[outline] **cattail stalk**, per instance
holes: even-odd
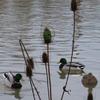
[[[49,83],[48,70],[48,64],[47,66],[48,61],[48,57],[47,53],[44,52],[42,55],[42,62],[45,63],[46,76],[47,80],[47,86],[48,96],[48,100],[50,100],[50,94]]]
[[[32,69],[34,68],[34,64],[33,60],[29,55],[25,47],[23,42],[20,40],[19,41],[21,48],[21,50],[23,55],[26,66],[26,76],[30,78],[29,79],[30,83],[33,96],[33,99],[36,100],[35,97],[34,88],[38,96],[39,100],[41,100],[39,93],[32,79]],[[27,58],[26,60],[25,54],[26,52]],[[24,53],[24,51],[25,51],[25,52]]]
[[[49,56],[49,44],[51,43],[52,39],[51,31],[46,27],[44,30],[43,34],[44,42],[47,46],[47,50],[48,60],[47,66],[48,64],[48,76],[49,86],[50,100],[52,100],[52,92],[51,79],[50,67]]]
[[[52,89],[51,80],[51,76],[50,67],[49,54],[49,44],[47,44],[47,48],[48,60],[48,75],[49,81],[50,93],[50,100],[52,100]]]
[[[30,78],[33,86],[36,92],[39,99],[40,100],[41,100],[41,98],[37,89],[32,79],[33,78]]]
[[[63,88],[63,92],[61,96],[61,100],[63,100],[64,94],[67,90],[66,91],[66,87],[68,83],[70,73],[71,67],[72,62],[73,58],[74,47],[75,41],[75,13],[77,9],[77,5],[76,0],[72,0],[71,3],[71,9],[73,12],[73,22],[74,26],[73,24],[73,30],[72,43],[72,48],[71,52],[70,65],[68,72],[67,78],[65,84]]]
[[[30,83],[33,96],[33,99],[36,100],[35,97],[34,89],[32,85],[31,79],[29,78]]]
[[[92,93],[88,93],[88,95],[87,100],[93,100],[93,97]]]

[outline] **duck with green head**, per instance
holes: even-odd
[[[11,73],[4,73],[5,78],[10,82],[11,86],[9,86],[13,89],[19,89],[23,86],[22,85],[20,81],[22,79],[22,75],[19,73],[18,73],[15,75],[14,75]]]
[[[73,63],[67,62],[68,61],[64,58],[61,58],[60,61],[59,70],[61,71],[67,69],[71,66],[71,69],[75,69],[74,70],[78,68],[82,70],[84,69],[85,65],[82,64],[78,62],[71,62]]]

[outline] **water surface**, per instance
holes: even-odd
[[[17,71],[25,71],[25,65],[19,43],[19,39],[22,39],[30,55],[34,58],[35,64],[35,68],[34,72],[38,72],[38,73],[42,72],[44,74],[34,74],[33,79],[40,93],[41,97],[43,100],[47,100],[46,81],[45,72],[45,68],[41,60],[41,56],[44,51],[46,51],[46,45],[43,44],[42,34],[43,30],[46,26],[49,27],[52,32],[53,36],[53,40],[51,44],[50,45],[50,63],[52,83],[53,99],[54,100],[60,100],[61,95],[63,90],[62,89],[65,83],[66,79],[60,79],[60,78],[57,72],[58,71],[58,67],[59,65],[57,63],[61,57],[65,57],[69,61],[70,61],[71,49],[72,40],[73,26],[73,13],[70,9],[70,0],[0,0],[0,72]],[[100,55],[100,33],[99,35],[100,29],[100,1],[98,0],[81,0],[81,1],[78,5],[78,9],[76,16],[76,34],[75,45],[74,56],[73,60],[78,61],[82,63],[86,66],[85,71],[88,72],[86,73],[91,72],[96,76],[98,80],[98,84],[96,88],[95,88],[93,92],[94,98],[95,100],[99,100],[100,86],[100,70]],[[3,85],[3,81],[4,82],[2,78],[0,78],[0,85],[1,83],[0,90],[0,95],[2,99],[7,100],[9,97],[9,100],[26,100],[30,99],[31,100],[33,99],[29,82],[25,75],[26,74],[23,74],[24,78],[22,91],[18,92],[17,90],[17,94],[19,93],[20,96],[15,96],[16,92],[8,89]],[[71,95],[66,94],[65,92],[64,99],[64,100],[68,99],[69,100],[86,100],[87,98],[87,89],[82,86],[81,82],[82,76],[78,75],[78,76],[74,75],[70,77],[67,89],[71,89]]]

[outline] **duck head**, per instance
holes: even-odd
[[[61,58],[60,61],[60,63],[64,65],[67,64],[67,60],[65,58]]]
[[[67,64],[67,60],[65,58],[61,58],[59,62],[61,63],[59,66],[59,70],[61,71],[64,65]]]
[[[22,79],[22,75],[19,73],[17,73],[14,78],[15,78],[15,81],[18,82]]]

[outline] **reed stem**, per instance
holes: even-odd
[[[21,50],[23,55],[26,66],[26,73],[29,78],[30,83],[31,87],[34,100],[36,100],[35,97],[34,90],[35,89],[36,92],[38,96],[39,100],[41,100],[39,93],[31,77],[32,77],[32,70],[33,62],[28,53],[22,41],[20,39],[19,41],[21,48]],[[24,53],[24,52],[24,50],[26,54],[28,58],[27,60]],[[34,89],[32,88],[34,87]]]
[[[35,95],[34,90],[32,85],[31,78],[29,78],[30,83],[33,96],[33,99],[36,100],[35,97]]]
[[[27,63],[26,57],[25,56],[24,51],[21,40],[19,40],[20,48],[21,46],[22,55],[23,55],[26,66],[28,66]]]
[[[50,93],[50,100],[52,100],[52,91],[51,78],[50,67],[49,54],[49,44],[47,42],[47,48],[48,60],[48,75],[49,81]]]
[[[36,92],[39,99],[40,100],[41,100],[41,98],[37,89],[31,77],[30,77],[32,84]]]
[[[30,58],[30,57],[24,45],[24,44],[21,39],[19,41],[21,45],[24,49],[22,50],[25,50],[26,54],[29,60]]]
[[[74,22],[73,29],[73,33],[72,46],[71,56],[70,60],[70,64],[68,72],[68,75],[66,80],[65,85],[63,88],[65,89],[68,83],[70,73],[72,60],[73,58],[74,47],[75,41],[75,11],[73,12],[74,14],[73,18]],[[63,100],[64,95],[65,91],[64,89],[61,97],[61,100]]]
[[[45,64],[46,75],[47,81],[47,86],[48,96],[48,100],[50,100],[50,95],[49,82],[48,71],[48,67],[46,62]]]

